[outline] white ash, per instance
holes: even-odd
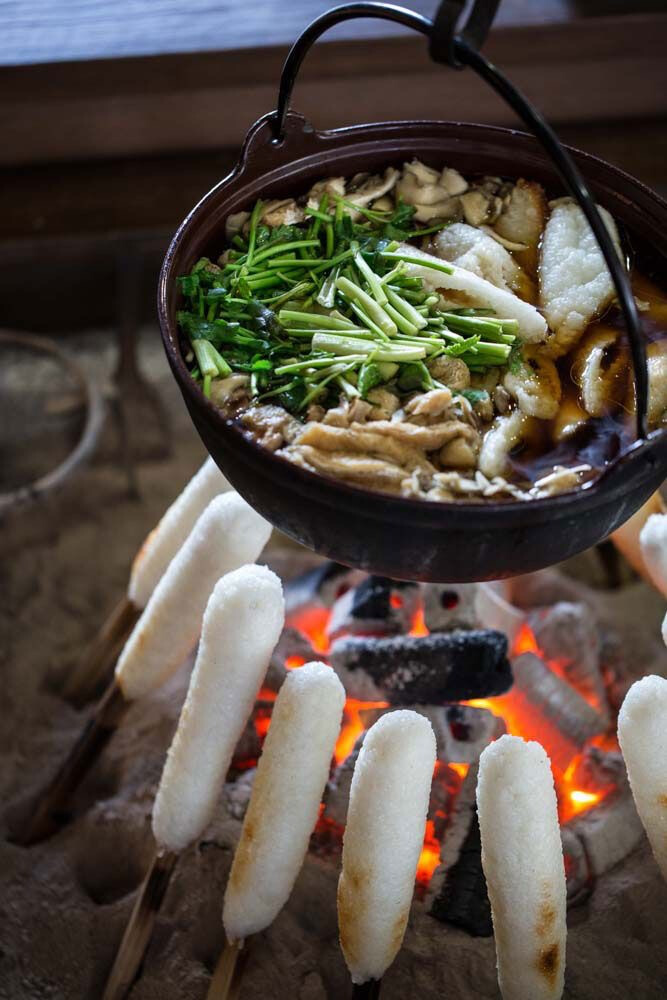
[[[541,728],[540,713],[557,729],[561,739],[548,744],[547,748],[555,767],[564,772],[575,753],[582,749],[587,740],[606,731],[606,720],[566,682],[557,677],[539,656],[528,652],[519,656],[511,662],[515,680],[511,696],[521,695],[539,711],[534,716],[525,718],[525,735],[527,739],[544,739]]]
[[[585,851],[591,877],[595,880],[611,869],[634,850],[643,838],[644,832],[633,801],[627,781],[624,780],[594,808],[585,811],[571,820],[567,826],[581,841]]]
[[[538,645],[547,661],[554,660],[558,670],[562,672],[570,684],[587,700],[594,703],[605,719],[610,719],[610,714],[604,681],[600,669],[600,643],[596,617],[586,605],[580,602],[558,602],[550,607],[537,610],[528,615],[527,621],[533,632]]]
[[[480,625],[476,606],[477,584],[425,584],[422,589],[425,626],[431,631],[451,630],[461,628],[474,628]]]

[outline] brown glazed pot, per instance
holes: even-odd
[[[634,513],[661,484],[667,468],[667,432],[660,430],[631,446],[607,467],[598,481],[572,493],[529,502],[449,503],[404,498],[367,491],[302,469],[255,444],[208,400],[188,374],[176,321],[181,296],[175,278],[188,272],[201,255],[217,256],[225,244],[224,225],[228,215],[249,207],[258,197],[271,198],[302,193],[318,178],[374,170],[418,156],[427,163],[453,166],[463,173],[535,178],[553,192],[563,192],[557,174],[535,139],[522,132],[473,124],[446,122],[392,122],[318,132],[298,114],[288,115],[284,140],[274,142],[267,115],[249,131],[236,169],[205,196],[182,223],[168,249],[160,275],[158,295],[159,321],[169,362],[197,430],[210,454],[239,493],[277,528],[317,552],[351,566],[398,579],[455,582],[501,578],[552,565],[602,540]],[[604,161],[578,151],[570,151],[596,197],[626,229],[635,245],[650,247],[652,263],[660,270],[667,260],[667,204],[638,181]]]

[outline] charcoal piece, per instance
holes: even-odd
[[[320,565],[284,582],[285,608],[287,617],[306,608],[319,607],[330,607],[338,596],[346,590],[358,584],[363,578],[363,573],[332,561],[326,561]]]
[[[493,933],[491,909],[481,862],[481,840],[477,813],[475,808],[468,832],[463,842],[458,859],[445,875],[443,884],[430,909],[430,914],[440,921],[454,925],[466,931],[473,936],[488,937]]]
[[[476,604],[477,584],[425,584],[423,588],[424,620],[429,632],[478,627],[480,623],[477,615]]]
[[[490,629],[439,633],[421,637],[407,636],[384,638],[346,637],[334,642],[330,654],[330,662],[340,677],[349,695],[364,700],[385,700],[393,704],[408,705],[418,703],[436,705],[451,701],[485,697],[504,693],[512,685],[512,672],[507,656],[507,637],[501,633]]]
[[[395,582],[379,576],[369,576],[356,587],[347,591],[335,601],[327,628],[327,633],[333,640],[345,634],[385,636],[401,634],[409,631],[416,611],[420,594],[417,584]]]
[[[606,719],[610,717],[605,686],[600,667],[600,643],[596,617],[589,607],[582,603],[562,601],[547,608],[540,608],[528,615],[528,622],[535,636],[537,644],[546,660],[556,661],[561,672],[586,700],[595,704]]]

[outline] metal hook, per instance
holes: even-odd
[[[645,346],[638,312],[629,278],[617,254],[615,246],[586,184],[570,155],[542,116],[506,77],[478,51],[488,34],[501,0],[474,0],[463,25],[459,25],[466,7],[466,0],[443,0],[433,21],[413,11],[391,4],[376,2],[349,3],[333,8],[314,20],[295,42],[289,52],[282,71],[277,109],[272,122],[275,143],[284,139],[285,120],[297,74],[310,46],[329,28],[345,20],[366,17],[384,19],[412,28],[428,37],[430,54],[434,61],[460,69],[470,66],[505,100],[532,132],[553,161],[566,188],[580,206],[595,236],[610,273],[629,336],[633,363],[637,411],[636,416],[637,438],[647,438],[648,378]]]

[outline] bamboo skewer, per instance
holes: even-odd
[[[114,680],[100,701],[93,716],[88,722],[64,762],[51,782],[41,794],[37,805],[21,833],[15,838],[15,842],[24,846],[29,846],[53,834],[68,819],[64,814],[68,800],[97,759],[119,725],[129,705],[118,683]]]
[[[194,647],[199,636],[205,607],[218,578],[257,558],[268,540],[272,528],[237,493],[228,493],[212,500],[160,580],[125,645],[116,666],[114,678],[95,713],[52,782],[40,796],[24,830],[17,838],[18,843],[31,844],[53,833],[62,823],[68,800],[85,774],[93,764],[117,727],[128,704],[156,690],[174,674]]]
[[[234,946],[268,927],[288,900],[308,850],[309,838],[316,824],[343,713],[346,692],[330,666],[313,661],[288,674],[275,701],[271,724],[259,762],[244,823],[227,884],[223,908],[223,921],[227,942],[210,986],[207,1000],[233,1000],[240,989],[242,968],[235,968]],[[300,781],[293,780],[298,770]]]
[[[168,887],[179,856],[173,852],[163,852],[157,851],[134,906],[101,1000],[123,1000],[135,979],[151,938],[155,921]]]
[[[381,985],[381,980],[372,979],[362,984],[354,984],[352,994],[352,1000],[376,1000],[380,997]]]
[[[149,944],[155,920],[180,853],[199,838],[210,821],[236,745],[244,729],[284,623],[284,603],[280,581],[267,567],[245,566],[221,578],[213,590],[205,610],[198,654],[175,734],[167,756],[153,808],[152,825],[157,848],[153,864],[139,894],[106,985],[103,1000],[122,1000],[136,977]]]
[[[210,457],[188,483],[144,541],[133,561],[126,595],[121,600],[101,627],[64,684],[63,696],[77,706],[81,706],[96,696],[111,679],[112,668],[125,642],[167,568],[186,540],[196,522],[210,502],[219,494],[231,488]]]
[[[108,683],[116,660],[143,610],[133,603],[128,596],[124,596],[117,604],[85,651],[67,679],[62,693],[65,698],[77,707],[81,707],[94,697],[97,692]]]
[[[238,1000],[240,995],[243,975],[248,958],[248,948],[244,948],[244,941],[231,942],[225,939],[225,944],[220,956],[207,993],[206,1000]]]

